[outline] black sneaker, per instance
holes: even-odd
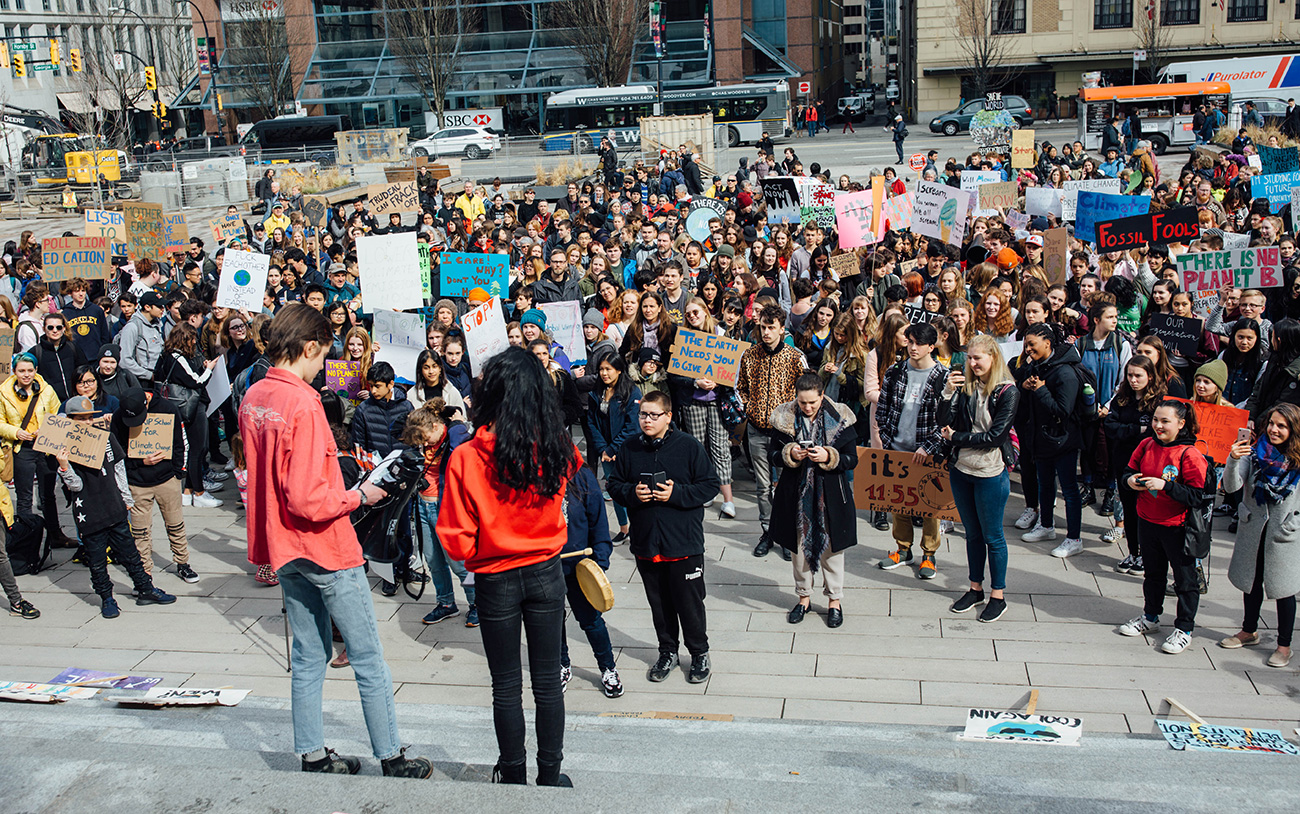
[[[316,773],[356,775],[361,767],[361,760],[356,757],[339,755],[331,749],[326,748],[326,756],[316,761],[310,761],[304,756],[301,762],[303,772]]]
[[[702,683],[708,679],[711,672],[710,660],[708,652],[692,658],[692,662],[688,674],[687,679],[688,683],[695,684]]]
[[[433,771],[433,764],[427,757],[409,758],[405,756],[406,749],[404,746],[398,755],[381,761],[383,776],[417,779],[426,779],[430,777]]]
[[[469,607],[464,624],[466,628],[476,628],[480,626],[479,614],[475,605],[471,604]]]
[[[890,520],[888,514],[884,512],[873,512],[872,515],[871,525],[877,530],[882,531],[889,531],[891,527]]]
[[[1132,561],[1128,569],[1128,574],[1138,576],[1144,576],[1145,570],[1142,556],[1137,556],[1132,558]]]
[[[193,584],[199,582],[199,576],[188,563],[183,563],[176,566],[176,575],[187,583]]]
[[[1096,497],[1094,488],[1089,484],[1080,484],[1079,488],[1082,506],[1088,506],[1096,504]]]
[[[396,583],[381,579],[380,588],[383,595],[387,597],[395,596],[397,592],[397,587]]]
[[[679,660],[677,654],[665,654],[661,653],[653,666],[649,669],[647,677],[649,681],[656,683],[665,681],[673,670],[677,667]]]
[[[1007,604],[1004,599],[998,598],[990,598],[984,609],[979,616],[979,621],[986,623],[995,621],[1001,617],[1006,610]]]
[[[774,546],[765,532],[753,551],[753,556],[760,558],[766,556]]]
[[[116,599],[110,596],[102,599],[101,612],[101,616],[106,619],[112,619],[120,616],[120,610]]]
[[[985,598],[984,592],[971,589],[969,589],[964,595],[954,602],[950,609],[954,613],[964,613],[969,611],[975,606],[984,602]]]
[[[20,600],[10,603],[9,609],[11,616],[19,616],[28,620],[39,618],[40,612],[29,602],[25,600]]]
[[[422,618],[423,624],[428,625],[436,624],[447,619],[457,617],[460,613],[457,605],[442,605],[440,604]]]
[[[137,593],[135,601],[138,606],[158,604],[161,605],[171,604],[176,602],[176,597],[161,590],[154,586],[151,590]]]

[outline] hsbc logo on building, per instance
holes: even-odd
[[[504,131],[502,111],[500,107],[490,109],[445,111],[442,118],[442,128],[461,127],[483,127],[499,131]]]

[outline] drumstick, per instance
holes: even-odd
[[[593,549],[589,548],[586,548],[581,550],[567,553],[563,553],[560,555],[560,559],[588,556],[593,554]]]

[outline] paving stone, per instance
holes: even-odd
[[[937,680],[920,682],[921,702],[926,705],[961,707],[976,707],[1001,710],[1024,711],[1032,689],[1039,689],[1037,709],[1039,713],[1048,714],[1079,715],[1087,713],[1106,713],[1141,716],[1150,713],[1146,697],[1140,690],[1120,690],[1017,686],[975,683],[979,676],[973,676],[974,681],[964,682]]]
[[[923,660],[907,658],[870,657],[827,654],[818,656],[817,676],[884,678],[922,680],[949,677],[967,677],[982,683],[1028,685],[1025,665],[1006,662],[944,659],[938,658]]]
[[[794,697],[859,702],[916,704],[921,700],[919,682],[908,680],[819,677],[805,677],[793,682],[770,675],[755,675],[715,672],[710,679],[706,695],[745,696],[775,698]]]
[[[1082,687],[1150,690],[1154,692],[1176,693],[1199,692],[1213,693],[1220,692],[1230,695],[1256,695],[1254,687],[1244,673],[1233,674],[1223,671],[1188,669],[1179,666],[1176,662],[1188,656],[1189,651],[1182,654],[1167,656],[1173,663],[1168,667],[1132,667],[1029,663],[1027,667],[1030,679],[1034,686]]]

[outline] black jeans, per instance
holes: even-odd
[[[1124,528],[1130,556],[1141,556],[1138,533],[1138,517],[1136,509],[1138,494],[1127,485],[1124,478],[1120,477],[1117,484],[1117,493],[1123,510]]]
[[[1184,554],[1184,529],[1182,525],[1172,527],[1155,524],[1138,517],[1135,512],[1132,519],[1126,516],[1126,527],[1136,520],[1145,572],[1143,586],[1145,615],[1157,617],[1163,612],[1167,574],[1172,568],[1174,587],[1177,597],[1175,627],[1190,634],[1193,630],[1200,597],[1195,558]]]
[[[131,578],[137,592],[148,592],[154,588],[151,579],[144,569],[127,520],[123,518],[119,523],[98,531],[83,535],[81,540],[94,591],[103,599],[113,596],[113,584],[107,570],[106,554],[110,546],[117,563],[124,567]]]
[[[582,591],[575,573],[566,573],[565,578],[566,592],[571,613],[585,634],[592,649],[598,666],[602,672],[616,668],[610,636],[601,612],[593,608]],[[565,666],[569,666],[570,662],[567,636],[562,635],[561,663]]]
[[[1259,544],[1253,587],[1251,591],[1243,595],[1244,605],[1244,616],[1242,630],[1248,633],[1256,633],[1264,598],[1263,580],[1264,570],[1264,549],[1266,540],[1262,537]],[[1277,627],[1278,635],[1277,645],[1290,648],[1297,610],[1297,598],[1293,595],[1276,598],[1278,621]]]
[[[522,704],[521,625],[527,632],[529,667],[535,705],[539,763],[558,764],[562,761],[565,711],[560,676],[560,654],[563,637],[563,616],[566,589],[559,556],[543,562],[499,573],[479,573],[475,575],[476,602],[480,617],[481,633],[492,681],[494,722],[502,766],[517,766],[526,762],[525,725]]]
[[[1054,528],[1054,512],[1056,500],[1056,487],[1059,479],[1065,509],[1067,538],[1076,539],[1081,535],[1082,501],[1077,478],[1078,450],[1064,452],[1052,458],[1037,458],[1039,481],[1039,524],[1048,528]]]
[[[211,454],[211,462],[215,465],[223,466],[229,461],[220,449],[220,437],[217,418],[219,414],[224,423],[227,439],[238,432],[238,423],[231,399],[227,399],[207,421],[205,432],[207,442],[204,448],[204,455]],[[201,462],[205,459],[200,457]]]
[[[708,653],[705,604],[706,592],[702,554],[677,561],[659,562],[638,558],[636,562],[645,590],[658,640],[658,647],[660,655],[676,655],[680,647],[679,638],[684,638],[687,650],[693,657]],[[767,461],[759,461],[757,465],[767,465]]]
[[[31,514],[33,509],[33,489],[39,485],[40,507],[44,521],[44,526],[47,531],[59,531],[59,527],[55,485],[56,476],[47,463],[46,456],[35,451],[28,441],[14,456],[14,482],[17,498],[15,507],[18,514]]]
[[[194,420],[185,424],[186,439],[189,446],[186,459],[186,472],[184,487],[197,494],[204,491],[203,476],[209,436],[208,429],[210,425],[205,406],[200,403]]]

